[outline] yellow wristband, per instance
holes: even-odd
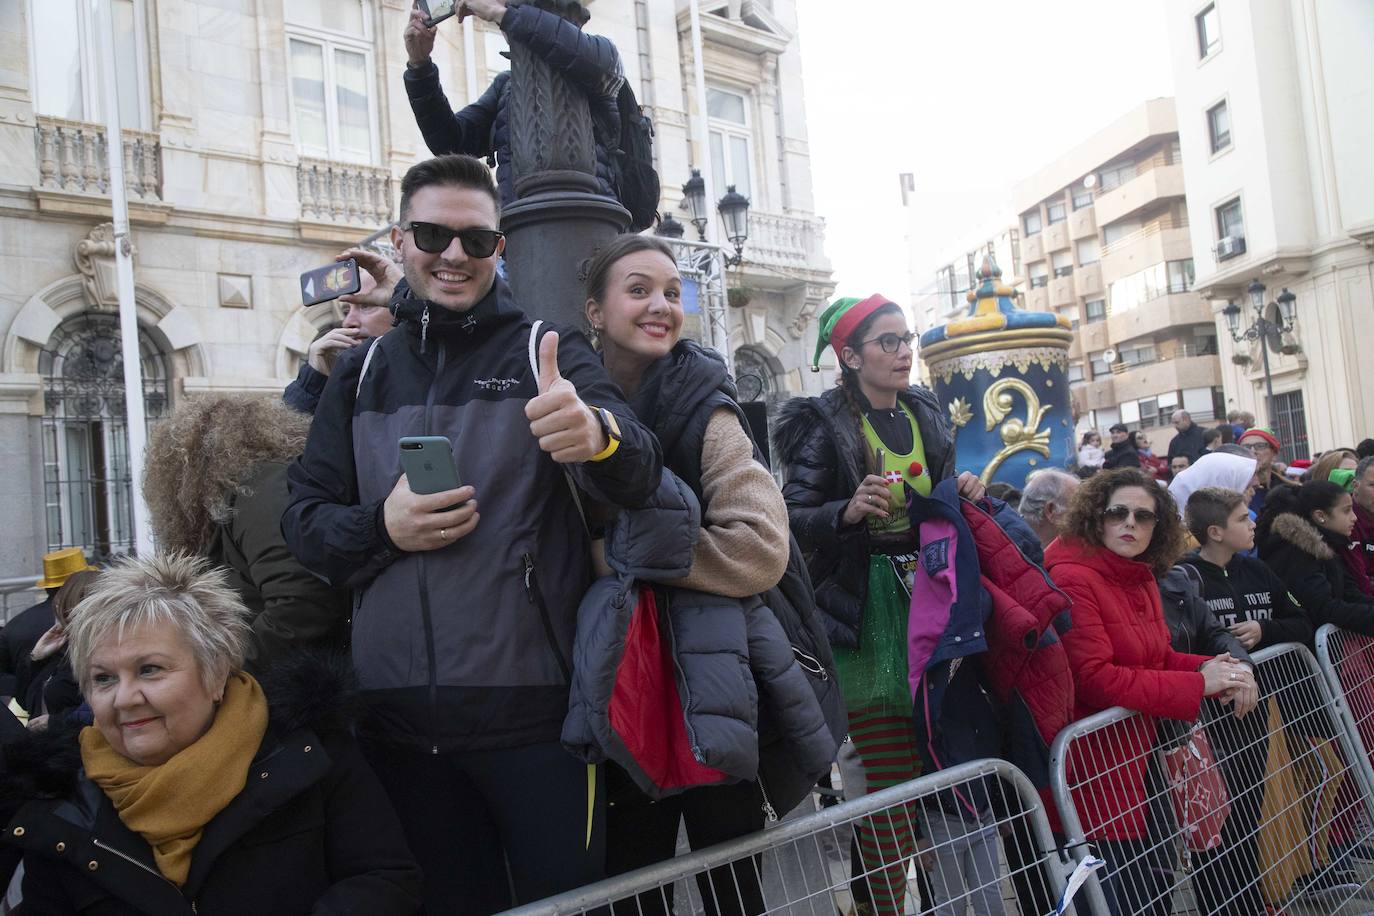
[[[620,444],[620,440],[608,435],[609,445],[603,450],[589,459],[592,462],[599,462],[607,459],[613,455],[617,450]]]

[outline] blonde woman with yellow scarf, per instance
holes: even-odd
[[[327,913],[412,914],[419,908],[419,873],[383,792],[357,750],[336,710],[347,685],[347,674],[321,657],[302,656],[273,667],[266,687],[241,669],[250,635],[246,610],[219,572],[183,554],[124,561],[106,570],[73,613],[68,635],[71,662],[96,723],[77,732],[55,729],[19,745],[6,745],[3,798],[28,797],[16,812],[10,805],[4,839],[22,852],[24,912],[38,914],[323,914]]]

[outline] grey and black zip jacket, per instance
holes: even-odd
[[[571,652],[579,603],[592,580],[587,535],[564,473],[532,437],[524,409],[538,388],[528,355],[531,321],[515,306],[506,282],[498,277],[489,295],[463,314],[411,297],[407,283],[399,283],[391,305],[400,326],[372,345],[356,347],[340,358],[320,400],[304,454],[289,470],[290,504],[281,522],[287,543],[304,566],[333,583],[353,586],[352,651],[360,685],[373,710],[362,729],[366,737],[443,752],[517,746],[558,739],[567,710]],[[388,540],[383,522],[383,503],[400,476],[399,438],[437,434],[450,438],[460,479],[475,488],[481,521],[470,535],[439,550],[406,554]],[[603,462],[566,466],[579,487],[596,500],[614,505],[638,505],[655,491],[663,465],[657,439],[637,421],[582,334],[560,328],[559,367],[586,404],[607,408],[616,416],[623,439],[618,451]]]

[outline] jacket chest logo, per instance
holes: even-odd
[[[934,576],[948,567],[949,538],[943,538],[923,546],[921,552],[922,564],[927,575]]]
[[[520,383],[520,379],[510,378],[490,378],[486,379],[476,379],[473,383],[475,387],[488,391],[497,392],[503,392],[511,389],[515,387]]]

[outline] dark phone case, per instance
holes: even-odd
[[[354,258],[348,259],[305,272],[300,275],[300,282],[303,306],[309,306],[359,292],[360,288],[360,277],[358,264]]]
[[[430,7],[428,0],[417,0],[420,9],[424,12],[425,16],[424,24],[428,28],[433,28],[439,23],[456,14],[456,7],[459,0],[454,0],[449,9],[449,12],[437,18],[432,18]]]
[[[447,437],[439,436],[404,437],[399,441],[401,467],[406,475],[412,492],[423,495],[455,489],[461,486],[452,452],[451,442]],[[406,448],[407,445],[417,445],[419,448]]]

